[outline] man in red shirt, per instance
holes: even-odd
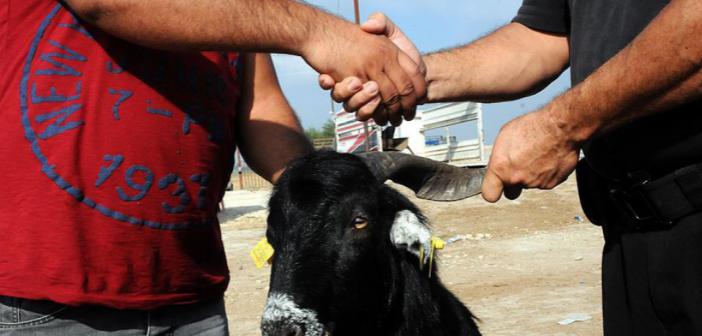
[[[0,206],[0,335],[160,334],[219,335],[227,333],[222,297],[229,280],[216,212],[231,172],[234,149],[237,145],[254,171],[274,182],[290,159],[311,149],[294,114],[281,93],[269,55],[247,52],[282,52],[303,56],[310,65],[339,79],[351,75],[378,82],[388,113],[411,113],[417,97],[423,95],[424,85],[414,63],[386,38],[365,33],[351,24],[293,0],[197,1],[82,1],[8,0],[0,3],[0,51],[0,175],[3,179]],[[354,58],[344,56],[352,49]]]

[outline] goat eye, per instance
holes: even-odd
[[[355,229],[360,230],[366,228],[368,225],[368,221],[366,218],[362,217],[355,217],[353,220],[353,224],[355,228]]]

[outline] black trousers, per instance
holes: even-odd
[[[610,220],[606,220],[603,227],[605,239],[602,267],[603,308],[604,316],[604,336],[691,335],[702,335],[702,214],[696,214],[684,218],[671,228],[634,232],[614,223]]]

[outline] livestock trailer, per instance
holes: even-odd
[[[365,123],[357,121],[354,114],[342,110],[334,114],[336,151],[344,153],[357,153],[368,151],[398,150],[420,156],[460,166],[484,166],[487,162],[483,128],[482,107],[481,103],[465,102],[443,104],[427,110],[419,110],[414,120],[410,121],[404,121],[402,125],[393,129],[377,125],[371,120]],[[451,135],[450,127],[466,133],[470,133],[474,136],[461,140],[455,135]],[[444,133],[440,135],[428,135],[429,131],[444,129]]]

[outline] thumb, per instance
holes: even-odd
[[[488,169],[484,178],[482,186],[482,196],[487,202],[494,203],[500,199],[503,192],[504,186],[502,181],[492,170]]]
[[[319,83],[320,87],[324,90],[330,90],[334,88],[336,82],[334,80],[330,75],[325,74],[321,74],[319,77]]]
[[[361,25],[361,29],[366,32],[372,34],[378,35],[385,34],[386,30],[385,27],[385,23],[372,18],[370,19],[369,19]]]
[[[394,30],[394,25],[390,19],[385,15],[381,13],[375,13],[370,15],[368,20],[361,25],[362,30],[368,33],[379,35],[385,35],[389,37]]]

